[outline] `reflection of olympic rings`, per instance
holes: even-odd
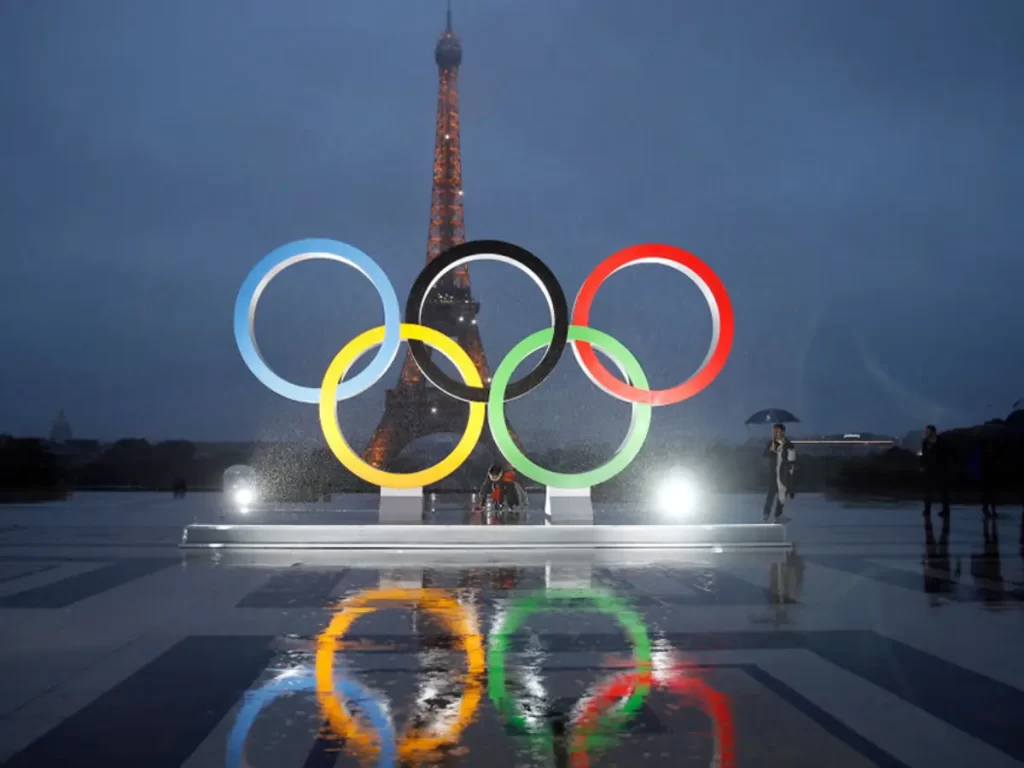
[[[244,747],[249,732],[261,711],[278,697],[286,694],[316,690],[316,680],[309,670],[287,671],[246,695],[244,703],[237,716],[228,740],[226,754],[226,768],[241,768],[244,764]],[[347,702],[352,703],[364,714],[377,735],[378,753],[377,765],[381,768],[393,766],[396,760],[395,731],[386,709],[370,691],[348,677],[336,677],[333,682],[333,689],[340,692]]]
[[[443,621],[452,635],[459,639],[467,658],[466,686],[459,707],[455,724],[443,735],[431,734],[428,729],[413,729],[402,736],[397,749],[399,760],[405,762],[432,752],[446,744],[455,743],[473,718],[481,698],[484,661],[483,645],[472,612],[444,590],[428,589],[378,589],[361,593],[342,601],[331,622],[317,640],[315,669],[317,689],[324,714],[334,730],[355,749],[365,754],[372,754],[376,747],[375,741],[363,731],[338,700],[333,684],[334,656],[340,642],[353,622],[360,617],[375,612],[378,604],[397,604],[423,608]]]
[[[651,413],[640,408],[681,402],[705,389],[721,371],[730,353],[734,334],[734,318],[728,294],[716,274],[698,258],[679,248],[656,244],[637,245],[612,254],[587,277],[574,303],[572,325],[568,325],[565,297],[554,275],[536,256],[518,246],[500,241],[473,241],[457,245],[427,264],[416,280],[406,306],[406,324],[401,323],[397,299],[390,281],[377,264],[359,249],[335,240],[301,240],[278,248],[262,259],[245,279],[236,300],[234,319],[235,338],[244,361],[261,382],[278,394],[301,403],[320,403],[321,426],[329,445],[341,463],[359,477],[385,487],[410,488],[433,484],[452,474],[471,453],[482,430],[483,412],[473,408],[488,403],[490,424],[496,443],[510,465],[532,479],[565,488],[580,488],[606,481],[630,464],[645,439]],[[276,375],[263,360],[254,337],[254,318],[258,300],[269,281],[289,265],[310,259],[336,260],[354,267],[370,279],[384,303],[384,325],[362,334],[344,346],[325,374],[320,390],[298,386]],[[713,328],[709,352],[696,373],[671,389],[651,391],[639,365],[620,343],[588,326],[590,311],[596,291],[613,272],[635,263],[659,263],[676,269],[696,281],[712,312]],[[335,402],[360,395],[381,379],[396,356],[401,339],[409,340],[411,355],[427,379],[444,392],[471,404],[469,423],[461,442],[445,460],[426,470],[405,475],[383,472],[364,463],[347,445],[338,426]],[[604,391],[635,406],[630,430],[618,454],[600,468],[576,475],[557,474],[540,468],[521,453],[508,435],[500,406],[536,388],[554,369],[568,340],[588,377]],[[499,365],[490,388],[485,387],[467,354],[439,332],[419,325],[429,291],[451,270],[477,260],[499,260],[522,269],[539,285],[549,304],[553,327],[524,339]],[[437,348],[456,365],[465,382],[455,382],[433,363],[423,344]],[[521,360],[543,345],[547,348],[538,365],[520,380],[509,382]],[[349,381],[342,381],[346,372],[363,353],[376,345],[380,348],[365,369]],[[612,376],[597,358],[594,345],[611,355],[622,369],[624,382]]]
[[[539,732],[520,711],[507,689],[505,657],[507,653],[510,639],[529,616],[535,613],[562,610],[575,610],[607,614],[616,618],[626,631],[631,643],[636,667],[634,674],[645,676],[643,680],[649,680],[651,667],[651,644],[642,618],[617,596],[606,591],[593,589],[557,589],[538,592],[512,602],[500,627],[496,629],[487,654],[488,692],[495,706],[506,722],[520,732],[540,737],[549,743],[552,738],[550,731]],[[620,698],[627,698],[620,711],[627,714],[637,711],[649,692],[649,684],[638,684]]]
[[[713,689],[684,666],[666,675],[654,675],[650,671],[618,675],[599,689],[589,701],[580,718],[574,731],[571,750],[571,768],[589,768],[588,743],[592,740],[606,710],[640,687],[648,688],[652,685],[680,695],[696,704],[712,721],[714,728],[715,752],[712,764],[720,768],[735,768],[735,738],[732,714],[726,697]],[[616,717],[618,728],[626,723]]]

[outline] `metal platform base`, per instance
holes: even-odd
[[[391,577],[395,572],[414,569],[503,568],[505,567],[612,568],[648,567],[657,564],[675,567],[734,568],[757,568],[785,561],[791,545],[727,548],[641,549],[556,548],[519,550],[474,548],[437,550],[365,549],[233,548],[194,548],[182,550],[183,563],[211,560],[222,566],[231,567],[280,569],[294,567],[329,569],[341,567],[380,570]]]
[[[770,524],[720,525],[628,525],[620,526],[598,525],[501,526],[397,525],[220,525],[192,524],[184,529],[181,547],[191,549],[294,549],[489,550],[648,549],[722,548],[731,550],[749,548],[789,548],[783,526]]]

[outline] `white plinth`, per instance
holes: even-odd
[[[592,587],[593,566],[589,564],[558,564],[548,563],[545,568],[545,584],[547,589],[567,589],[588,588]]]
[[[423,589],[424,568],[380,568],[379,573],[379,589]]]
[[[546,490],[545,507],[545,525],[594,525],[594,516],[590,488],[580,489],[562,489],[548,486]]]
[[[382,487],[380,492],[379,523],[386,525],[421,525],[423,521],[423,487],[408,489],[394,489]]]

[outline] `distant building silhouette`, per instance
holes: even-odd
[[[833,457],[862,456],[887,450],[900,445],[900,441],[893,436],[862,432],[851,432],[839,434],[802,436],[792,436],[790,439],[803,456],[829,456]],[[769,437],[757,437],[747,441],[745,448],[749,450],[761,450]]]
[[[69,442],[73,437],[72,431],[68,420],[63,409],[60,409],[52,424],[49,436],[50,442],[61,444]]]
[[[805,454],[829,456],[850,456],[865,455],[898,446],[899,442],[895,437],[864,432],[851,432],[839,434],[797,437],[791,437],[792,442],[800,448]]]

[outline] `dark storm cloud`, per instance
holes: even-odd
[[[875,2],[512,2],[455,0],[455,22],[466,52],[460,82],[468,234],[521,241],[551,263],[571,297],[596,260],[635,241],[665,241],[688,248],[715,266],[732,293],[737,316],[736,350],[721,378],[694,401],[656,414],[654,435],[668,437],[685,428],[733,437],[748,412],[773,404],[797,411],[808,429],[904,431],[933,413],[958,424],[1003,414],[1024,385],[1024,363],[1007,351],[1020,345],[1024,171],[1022,103],[1024,11],[1017,0]],[[424,259],[436,90],[432,48],[443,21],[442,2],[268,2],[108,0],[101,3],[22,2],[0,10],[0,92],[8,117],[0,126],[0,227],[6,236],[1,293],[0,432],[42,433],[58,406],[66,407],[79,435],[220,438],[316,434],[315,408],[287,404],[261,388],[238,359],[229,328],[234,294],[249,267],[268,249],[294,238],[328,235],[357,244],[379,260],[403,296]],[[257,324],[262,347],[281,373],[313,385],[340,344],[379,318],[378,303],[362,280],[331,265],[301,265],[270,287]],[[597,298],[593,321],[632,348],[657,386],[669,386],[702,359],[710,323],[696,289],[646,267],[615,276]],[[508,408],[520,431],[541,440],[615,440],[625,426],[627,408],[616,405],[608,425],[579,433],[580,419],[608,409],[568,358],[549,383]],[[492,366],[525,333],[544,325],[544,307],[528,281],[488,265],[472,273],[484,310],[480,321]],[[357,439],[365,439],[380,412],[383,384],[341,411]]]

